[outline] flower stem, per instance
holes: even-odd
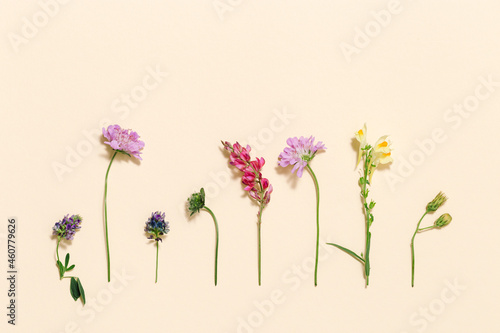
[[[317,228],[316,233],[316,251],[315,264],[314,285],[317,286],[317,276],[318,268],[319,246],[319,236],[320,232],[319,225],[319,206],[320,200],[319,185],[316,177],[311,167],[307,163],[307,168],[310,172],[312,176],[315,185],[316,191],[317,202],[316,209],[316,224]]]
[[[415,259],[414,240],[416,235],[419,230],[419,228],[420,224],[423,219],[428,213],[427,209],[426,211],[421,218],[418,223],[415,231],[412,238],[411,243],[412,261],[412,277],[411,284],[413,288],[414,286],[414,281],[415,263]]]
[[[418,232],[424,231],[430,229],[432,229],[436,227],[437,226],[434,225],[430,226],[423,228],[418,229]]]
[[[219,237],[219,233],[218,224],[215,216],[213,212],[209,208],[205,206],[204,209],[208,212],[209,212],[212,217],[214,221],[215,227],[216,236],[215,253],[214,275],[214,283],[216,287],[217,285],[217,277],[218,257],[218,251]]]
[[[367,153],[365,150],[364,157],[365,155],[364,168],[364,175],[363,173],[364,180],[362,186],[362,191],[363,205],[365,213],[366,224],[365,229],[366,236],[364,264],[366,284],[367,287],[369,285],[370,265],[370,256],[371,235],[370,231],[371,219],[371,210],[367,203],[367,199],[368,195],[367,190],[367,184],[369,184],[369,176],[373,171],[371,167],[371,157],[372,159],[371,151]]]
[[[58,255],[58,250],[61,239],[61,238],[59,235],[57,241],[56,250],[57,260],[60,261],[59,254]]]
[[[57,239],[56,251],[57,261],[60,262],[60,260],[58,250],[61,239],[61,238],[59,235]],[[60,275],[60,280],[62,280],[63,276],[61,276]],[[58,262],[58,266],[59,268],[59,264]],[[61,275],[61,273],[59,274]]]
[[[262,202],[259,209],[257,226],[258,228],[258,279],[259,287],[261,284],[261,220],[263,209],[265,205]]]
[[[105,180],[104,198],[104,202],[105,224],[106,243],[107,257],[107,266],[108,282],[110,282],[110,255],[109,246],[108,233],[107,212],[107,184],[109,171],[111,166],[114,159],[117,154],[117,151],[114,151],[114,153],[110,161],[109,165],[107,169]]]
[[[156,245],[157,249],[156,254],[156,272],[155,283],[157,283],[158,275],[158,263],[159,247],[159,243],[160,242],[156,241]]]

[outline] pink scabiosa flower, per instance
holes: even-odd
[[[299,138],[295,137],[286,139],[289,147],[284,148],[283,152],[281,152],[278,158],[278,164],[282,167],[293,166],[292,173],[296,171],[297,176],[301,179],[304,168],[308,169],[313,179],[316,188],[317,204],[316,224],[317,228],[316,239],[316,255],[315,264],[314,285],[317,286],[317,279],[319,247],[319,202],[320,198],[319,191],[319,185],[316,177],[312,169],[309,164],[315,156],[318,151],[326,149],[325,145],[320,141],[314,145],[315,138],[311,135],[308,139],[302,136]]]
[[[133,156],[141,161],[143,159],[140,157],[141,151],[145,145],[143,141],[139,140],[139,135],[135,132],[129,129],[123,129],[118,125],[111,125],[106,129],[102,128],[103,135],[108,141],[103,143],[107,144],[116,151],[123,153],[129,156]]]
[[[142,150],[145,145],[143,141],[139,140],[139,135],[135,132],[129,129],[123,129],[118,125],[110,125],[106,129],[102,128],[103,135],[108,141],[103,142],[109,145],[114,151],[107,170],[105,179],[104,200],[105,226],[105,231],[107,255],[107,262],[108,282],[110,282],[110,258],[108,230],[107,215],[107,182],[110,168],[118,152],[130,156],[132,156],[140,160],[142,160],[140,155]]]
[[[312,160],[317,152],[317,151],[327,149],[321,141],[316,144],[314,144],[315,137],[311,136],[308,138],[302,137],[298,138],[296,137],[287,139],[287,143],[289,147],[284,148],[283,152],[280,153],[279,158],[279,165],[283,167],[287,167],[289,165],[293,165],[292,173],[297,170],[297,176],[301,179],[303,172],[304,168],[308,166],[308,162]]]
[[[229,151],[230,163],[243,173],[242,182],[245,185],[244,190],[248,192],[250,197],[258,203],[259,207],[257,226],[258,228],[258,279],[259,287],[261,284],[261,228],[262,214],[263,210],[270,201],[271,195],[273,188],[268,179],[262,177],[261,171],[265,163],[264,158],[256,158],[255,160],[251,160],[250,154],[251,148],[248,144],[245,148],[238,143],[232,144],[227,141],[221,141],[225,150]]]

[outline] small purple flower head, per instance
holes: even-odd
[[[170,231],[169,226],[169,222],[165,221],[165,213],[158,211],[153,213],[146,223],[146,227],[145,227],[144,231],[149,234],[147,238],[149,239],[153,239],[156,241],[162,241],[161,236],[165,235]]]
[[[61,221],[55,223],[53,230],[53,235],[55,235],[59,238],[65,238],[68,240],[73,240],[75,234],[77,230],[81,228],[80,224],[82,223],[82,218],[78,215],[72,215],[70,218],[68,213]]]
[[[300,179],[303,173],[303,169],[307,166],[308,162],[312,160],[317,152],[317,151],[327,149],[321,141],[316,144],[314,144],[315,137],[311,136],[307,138],[301,136],[300,138],[295,137],[287,139],[287,143],[290,147],[284,148],[283,152],[280,153],[278,162],[280,166],[285,167],[289,165],[293,165],[292,174],[297,169],[297,175]]]
[[[109,141],[103,142],[115,150],[125,154],[133,156],[141,161],[143,159],[140,157],[141,151],[145,145],[144,141],[139,140],[140,136],[135,132],[129,129],[123,129],[118,125],[111,125],[106,129],[102,128],[103,136]]]

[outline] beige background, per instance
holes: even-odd
[[[6,279],[1,278],[2,332],[130,332],[164,330],[171,332],[498,332],[498,220],[494,208],[498,201],[498,131],[500,96],[499,4],[493,1],[250,1],[246,0],[166,1],[68,1],[45,6],[46,14],[38,2],[0,1],[0,99],[2,150],[0,248],[5,252],[7,216],[18,217],[18,326],[6,325]],[[389,133],[394,143],[394,165],[375,174],[371,196],[377,203],[373,227],[371,285],[365,290],[361,265],[334,248],[322,248],[318,287],[314,287],[309,264],[314,257],[315,215],[314,185],[308,174],[298,180],[276,166],[276,159],[289,136],[314,135],[329,147],[311,163],[321,183],[321,242],[334,241],[360,252],[365,242],[352,137],[366,121],[370,143]],[[263,217],[263,286],[257,287],[256,210],[232,174],[220,145],[220,139],[254,144],[253,157],[263,156],[267,162],[263,172],[276,189]],[[104,177],[111,149],[100,142],[99,130],[106,121],[137,130],[146,144],[141,164],[120,156],[110,172],[109,213],[114,283],[107,284],[102,211]],[[50,236],[52,225],[66,214],[81,213],[84,226],[68,249],[87,292],[88,305],[84,308],[69,297],[67,281],[59,281],[54,261],[55,241]],[[441,189],[451,198],[438,213],[450,212],[454,219],[449,227],[417,236],[417,287],[410,288],[410,237],[425,206]],[[221,234],[218,288],[213,286],[214,225],[206,212],[188,220],[183,208],[187,197],[202,186],[210,193],[207,203],[219,219]],[[160,247],[159,283],[154,285],[154,249],[142,232],[145,220],[153,210],[165,210],[172,229]],[[466,103],[471,112],[456,113],[453,106]],[[156,81],[147,76],[154,70],[161,72]],[[129,107],[121,100],[134,93]],[[2,271],[6,272],[6,255],[2,254]],[[59,177],[54,168],[66,165]],[[370,36],[363,38],[359,32],[368,29]],[[439,214],[423,221],[428,226]],[[351,48],[349,57],[341,50]]]

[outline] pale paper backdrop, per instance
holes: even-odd
[[[46,0],[28,2],[0,1],[0,97],[2,156],[0,183],[2,277],[7,271],[6,236],[8,216],[18,217],[17,262],[19,272],[16,327],[7,324],[7,278],[0,282],[1,332],[134,332],[159,330],[170,332],[407,332],[498,332],[499,225],[495,207],[498,203],[498,132],[500,100],[500,3],[492,1],[260,1],[238,0],[172,1],[64,1]],[[361,265],[337,249],[322,247],[318,286],[314,288],[311,264],[315,253],[315,194],[312,179],[306,172],[301,179],[277,167],[277,157],[289,136],[314,135],[329,148],[312,161],[321,188],[321,241],[337,242],[361,253],[364,245],[364,219],[361,210],[353,135],[366,121],[370,143],[389,133],[394,143],[394,165],[375,173],[371,195],[377,203],[372,231],[372,271],[369,288],[365,288]],[[263,174],[276,189],[263,215],[263,286],[257,286],[256,207],[250,202],[221,149],[220,139],[253,144],[252,155],[266,158]],[[137,131],[146,144],[140,164],[120,155],[112,165],[109,182],[109,217],[113,281],[107,284],[102,212],[104,179],[111,148],[101,143],[100,130],[104,123],[116,123]],[[69,281],[59,281],[54,259],[56,241],[50,237],[52,225],[67,213],[83,215],[83,226],[70,246],[62,247],[62,253],[69,251],[88,294],[86,308],[69,298]],[[417,236],[417,272],[415,289],[410,287],[410,237],[427,203],[442,189],[450,199],[442,209],[422,223],[429,226],[440,213],[449,212],[453,217],[452,225]],[[214,227],[206,212],[188,220],[184,204],[189,195],[204,185],[208,193],[207,203],[220,222],[219,286],[213,287]],[[143,233],[144,222],[153,210],[165,210],[172,229],[160,247],[159,283],[154,284],[155,250]]]

